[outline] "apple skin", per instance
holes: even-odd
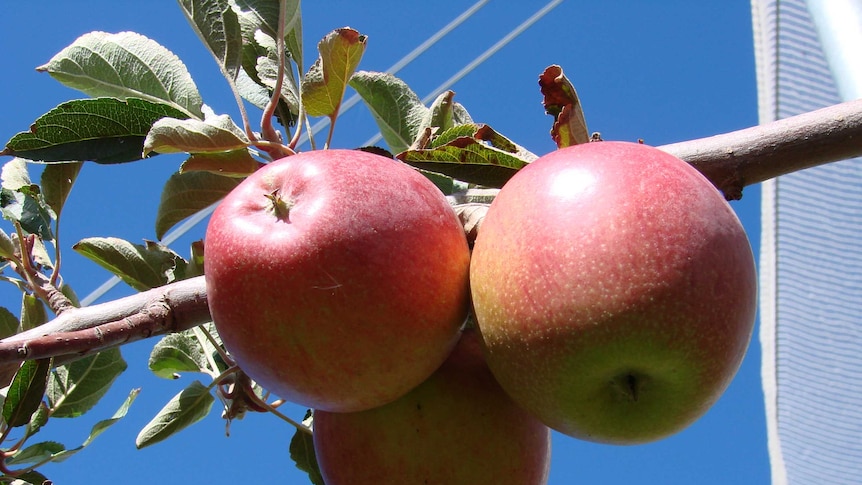
[[[469,251],[463,229],[443,194],[424,176],[401,162],[369,153],[350,150],[326,150],[306,152],[270,163],[247,178],[224,199],[213,214],[206,230],[205,274],[211,315],[227,350],[250,377],[278,396],[305,406],[343,412],[364,410],[391,402],[421,383],[441,365],[456,343],[469,306]]]
[[[537,159],[507,182],[492,204],[480,228],[471,261],[471,289],[478,325],[482,333],[490,369],[513,399],[553,429],[584,440],[618,444],[635,444],[658,440],[682,430],[704,414],[722,394],[734,376],[747,349],[752,333],[756,308],[756,272],[750,244],[737,217],[716,187],[690,165],[658,149],[628,142],[598,142],[561,149]]]
[[[499,485],[538,485],[547,483],[550,463],[550,429],[516,405],[501,389],[486,365],[477,331],[466,331],[453,353],[436,373],[418,387],[398,400],[382,407],[358,413],[332,413],[315,410],[313,430],[315,453],[326,485],[411,485],[415,484],[454,485],[494,484]]]

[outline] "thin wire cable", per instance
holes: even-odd
[[[491,0],[479,0],[466,10],[386,70],[387,73],[394,74],[414,60],[441,39],[473,15]],[[162,243],[167,246],[175,241],[202,221],[214,211],[216,203],[194,214],[171,231],[163,238]],[[114,275],[79,301],[82,306],[88,306],[103,296],[122,280]],[[340,113],[344,113],[361,100],[359,94],[355,94],[342,104]],[[328,124],[329,120],[325,119],[313,126],[311,129],[314,134]],[[307,135],[302,136],[300,143],[308,139]]]
[[[562,2],[564,0],[552,0],[547,4],[486,50],[428,94],[422,100],[422,104],[427,104],[468,74],[534,24]],[[382,139],[382,135],[379,132],[360,146],[370,146]]]
[[[400,60],[387,69],[385,72],[391,74],[395,74],[427,50],[445,36],[470,17],[490,0],[480,0],[473,5],[414,49]],[[299,138],[298,146],[308,141],[309,137],[314,135],[330,124],[330,118],[323,118],[317,122],[305,133]],[[339,116],[346,112],[359,102],[362,99],[358,93],[355,93],[340,105]]]

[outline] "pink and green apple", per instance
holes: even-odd
[[[431,375],[448,356],[457,340],[469,303],[468,277],[469,251],[462,227],[443,194],[424,176],[401,162],[370,153],[348,150],[322,150],[302,153],[270,163],[247,178],[222,201],[210,219],[206,234],[205,274],[211,315],[228,351],[247,374],[279,397],[310,407],[333,411],[358,411],[383,405],[404,395]]]
[[[473,301],[490,368],[512,398],[551,427],[571,436],[593,441],[626,444],[653,441],[678,432],[702,416],[722,394],[737,371],[751,338],[756,306],[756,274],[751,248],[740,221],[718,190],[693,167],[660,150],[640,144],[620,142],[596,142],[562,149],[541,157],[517,173],[499,192],[482,224],[473,251],[470,276]]]
[[[326,485],[386,485],[390,484],[467,485],[485,484],[504,485],[539,485],[547,483],[550,460],[550,429],[515,404],[500,387],[486,365],[476,331],[467,331],[449,358],[434,375],[407,395],[385,406],[357,413],[333,413],[316,410],[314,414],[314,448]]]

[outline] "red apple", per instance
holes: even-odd
[[[225,198],[213,214],[206,232],[205,272],[210,310],[218,331],[228,351],[249,376],[280,397],[309,407],[342,412],[369,409],[395,400],[425,380],[444,361],[456,343],[469,301],[468,279],[469,251],[463,229],[443,194],[425,177],[401,162],[365,152],[346,150],[309,151],[271,163],[248,177]]]
[[[314,412],[314,448],[326,485],[376,485],[399,484],[474,485],[479,484],[510,485],[539,485],[547,482],[550,459],[550,429],[516,405],[503,391],[487,368],[476,331],[468,331],[448,359],[435,374],[417,388],[398,400],[382,407],[357,413]]]
[[[488,211],[475,242],[471,267],[472,295],[491,370],[512,398],[551,427],[569,435],[593,441],[626,444],[654,441],[682,430],[705,413],[724,391],[738,369],[751,338],[756,306],[756,277],[752,251],[740,221],[716,188],[690,165],[658,149],[633,143],[599,142],[562,149],[542,157],[520,171],[504,186]]]

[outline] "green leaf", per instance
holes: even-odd
[[[21,319],[21,325],[22,331],[28,330],[40,326],[48,321],[47,312],[45,306],[41,300],[32,294],[22,294]]]
[[[143,158],[143,143],[149,130],[156,121],[164,117],[183,119],[188,115],[168,105],[132,98],[121,100],[110,98],[96,98],[70,101],[61,104],[36,120],[31,126],[30,131],[16,134],[8,143],[0,155],[11,155],[44,162],[90,161],[107,164],[129,162]]]
[[[289,449],[290,456],[298,469],[307,473],[312,484],[317,485],[325,485],[316,458],[313,442],[312,435],[297,428],[290,442]],[[308,426],[311,424],[312,414],[309,409],[306,414],[302,424]]]
[[[260,84],[260,80],[256,75],[253,77],[244,70],[239,72],[235,83],[238,91],[241,97],[261,110],[265,109],[271,98],[268,89],[264,86]],[[250,69],[253,71],[256,69],[257,57],[254,57],[254,63]]]
[[[209,389],[198,381],[195,381],[169,401],[163,409],[141,430],[136,439],[136,447],[140,449],[161,441],[202,419],[208,414],[214,401]]]
[[[64,282],[59,288],[62,294],[68,298],[74,307],[80,307],[80,301],[77,295],[72,287]]]
[[[236,12],[232,9],[228,0],[179,0],[180,7],[194,30],[216,59],[226,76],[231,81],[235,80],[241,64],[242,52],[242,33]]]
[[[447,130],[455,126],[454,115],[454,91],[449,90],[439,95],[430,106],[423,123],[422,128],[428,127],[435,128],[440,132]]]
[[[246,177],[261,167],[261,163],[251,155],[247,149],[239,149],[226,152],[214,153],[199,153],[193,154],[180,166],[180,172],[184,173],[196,171],[207,171],[225,177]]]
[[[250,142],[245,133],[232,121],[228,115],[220,115],[203,121],[192,119],[181,120],[172,118],[162,118],[155,123],[147,135],[143,146],[144,152],[169,153],[187,152],[191,153],[202,152],[222,152],[244,148],[249,146]]]
[[[51,441],[44,441],[29,446],[20,451],[7,459],[7,463],[11,465],[34,464],[50,461],[51,457],[66,450],[65,446],[59,442]]]
[[[40,187],[32,182],[29,176],[26,160],[19,158],[14,158],[4,164],[0,176],[0,211],[7,220],[19,223],[26,233],[35,234],[46,240],[53,240],[51,228],[52,215],[50,208],[46,205]]]
[[[25,189],[14,191],[4,188],[0,189],[0,211],[7,220],[18,222],[26,234],[34,234],[45,240],[53,240],[51,225],[52,218],[48,208],[42,201],[38,186],[33,184],[32,189]]]
[[[47,396],[53,417],[77,417],[85,413],[95,406],[108,390],[117,377],[128,368],[118,348],[112,348],[58,367],[50,375],[47,388]]]
[[[182,220],[219,201],[239,184],[240,180],[203,171],[194,171],[173,174],[166,183],[163,189],[157,213],[155,228],[157,238],[161,239],[169,230]]]
[[[108,428],[123,418],[127,413],[130,407],[137,397],[140,391],[140,388],[131,390],[124,402],[113,415],[112,417],[98,422],[92,427],[88,437],[81,445],[76,448],[63,451],[53,456],[52,461],[57,462],[61,462],[76,453],[82,450],[90,444]]]
[[[460,125],[443,132],[430,144],[430,148],[410,150],[398,154],[397,158],[417,168],[446,175],[462,181],[490,187],[500,187],[520,169],[537,157],[501,135],[486,125]]]
[[[434,172],[419,169],[418,171],[427,178],[445,195],[451,195],[459,189],[462,184],[456,184],[456,181],[451,177]]]
[[[140,389],[133,389],[120,407],[111,418],[99,421],[92,427],[88,437],[81,445],[73,449],[67,449],[59,443],[47,444],[40,443],[30,446],[34,449],[28,453],[26,448],[18,455],[14,455],[14,463],[10,459],[9,464],[26,463],[37,463],[49,460],[55,462],[61,462],[78,452],[82,450],[87,446],[107,429],[121,419],[127,414],[128,410],[140,392]],[[21,457],[26,451],[27,455]]]
[[[175,54],[151,39],[134,32],[124,32],[113,34],[102,32],[91,32],[80,37],[36,70],[46,72],[66,86],[79,90],[92,97],[138,98],[157,103],[166,103],[190,117],[203,118],[201,96],[185,65]]]
[[[31,436],[35,434],[46,424],[50,417],[50,411],[44,401],[41,401],[36,411],[32,415],[27,427],[26,434],[27,436]]]
[[[289,0],[282,2],[274,0],[236,0],[235,3],[240,12],[241,23],[245,22],[249,25],[249,29],[252,33],[258,29],[273,38],[277,38],[279,15],[279,4],[284,3],[285,9],[285,44],[288,51],[298,66],[302,67],[301,19],[300,0]]]
[[[279,64],[277,55],[277,51],[274,39],[261,32],[257,32],[255,36],[255,42],[264,47],[267,52],[267,55],[257,57],[254,68],[254,72],[261,85],[265,86],[269,92],[273,91],[277,85]],[[296,115],[299,111],[299,97],[295,80],[290,69],[285,69],[285,78],[282,83],[280,97],[282,102],[286,104],[292,114]]]
[[[24,361],[9,386],[2,410],[2,418],[9,427],[18,427],[28,424],[33,413],[38,409],[45,391],[49,371],[51,367],[51,359]]]
[[[551,65],[539,76],[539,84],[544,97],[543,104],[547,113],[553,116],[555,120],[551,132],[552,137],[559,148],[588,142],[590,137],[587,127],[582,107],[576,91],[574,87],[565,75],[561,67],[557,65]]]
[[[296,51],[301,49],[301,41],[296,42],[295,35],[301,32],[301,23],[298,17],[298,0],[282,2],[271,0],[244,0],[232,2],[240,23],[243,38],[242,67],[235,80],[236,89],[242,97],[262,110],[266,108],[270,102],[277,78],[279,62],[275,28],[277,30],[279,3],[286,3],[286,47],[301,72],[301,55],[295,56]],[[285,66],[279,102],[274,114],[281,124],[288,127],[293,125],[299,112],[299,90],[289,56],[285,55],[282,61]]]
[[[50,207],[58,218],[83,164],[82,162],[73,162],[71,163],[58,163],[47,165],[44,169],[40,180],[40,184],[46,204]]]
[[[46,246],[41,238],[34,238],[31,253],[31,255],[34,261],[45,269],[46,268],[53,268],[54,264],[51,260]]]
[[[303,54],[302,29],[300,0],[286,0],[287,9],[285,35],[286,48],[300,71],[303,69]]]
[[[184,273],[185,260],[165,246],[148,240],[145,245],[135,244],[121,239],[109,237],[105,238],[95,237],[85,239],[74,245],[73,249],[85,256],[119,277],[130,286],[138,291],[142,291],[165,285],[178,279],[176,273]]]
[[[48,483],[52,483],[49,479],[40,473],[34,470],[31,470],[17,476],[16,479],[11,482],[11,485],[20,485],[24,484],[37,485],[42,485]]]
[[[206,372],[210,370],[205,350],[199,339],[190,331],[182,332],[165,336],[154,346],[149,357],[148,366],[153,373],[162,378],[173,379],[176,373],[187,372]]]
[[[271,98],[271,93],[274,88],[279,64],[276,39],[279,19],[279,5],[285,3],[286,31],[285,29],[286,47],[301,72],[302,62],[301,51],[301,39],[297,42],[295,36],[301,33],[301,20],[299,16],[299,0],[291,0],[283,2],[275,0],[236,0],[233,4],[241,26],[243,41],[242,69],[236,79],[236,87],[242,97],[261,109],[265,109]],[[281,97],[275,114],[284,126],[292,126],[299,111],[298,88],[293,69],[287,55],[283,60],[285,66]],[[264,80],[258,72],[259,67],[264,75]]]
[[[454,101],[455,92],[450,90],[440,94],[432,103],[425,115],[417,131],[419,137],[429,128],[436,134],[450,129],[458,125],[472,124],[473,122],[469,114],[461,104]]]
[[[390,74],[377,72],[359,71],[350,78],[350,86],[362,97],[375,119],[383,137],[392,153],[399,153],[408,149],[417,137],[423,121],[430,110],[424,106],[419,98],[405,82]]]
[[[98,422],[92,427],[89,435],[85,442],[78,448],[71,451],[77,451],[88,445],[108,428],[124,417],[125,417],[130,407],[137,397],[140,392],[140,388],[131,390],[125,401],[112,416],[113,417]]]
[[[18,318],[10,311],[4,307],[0,307],[0,339],[8,337],[17,333],[20,325]]]
[[[0,261],[14,257],[16,245],[15,244],[6,232],[0,229]],[[2,271],[2,266],[0,266],[0,271]]]
[[[301,87],[301,93],[304,106],[309,116],[334,116],[338,113],[347,84],[356,69],[365,49],[367,37],[352,29],[346,27],[329,32],[318,44],[319,56],[302,80]]]

